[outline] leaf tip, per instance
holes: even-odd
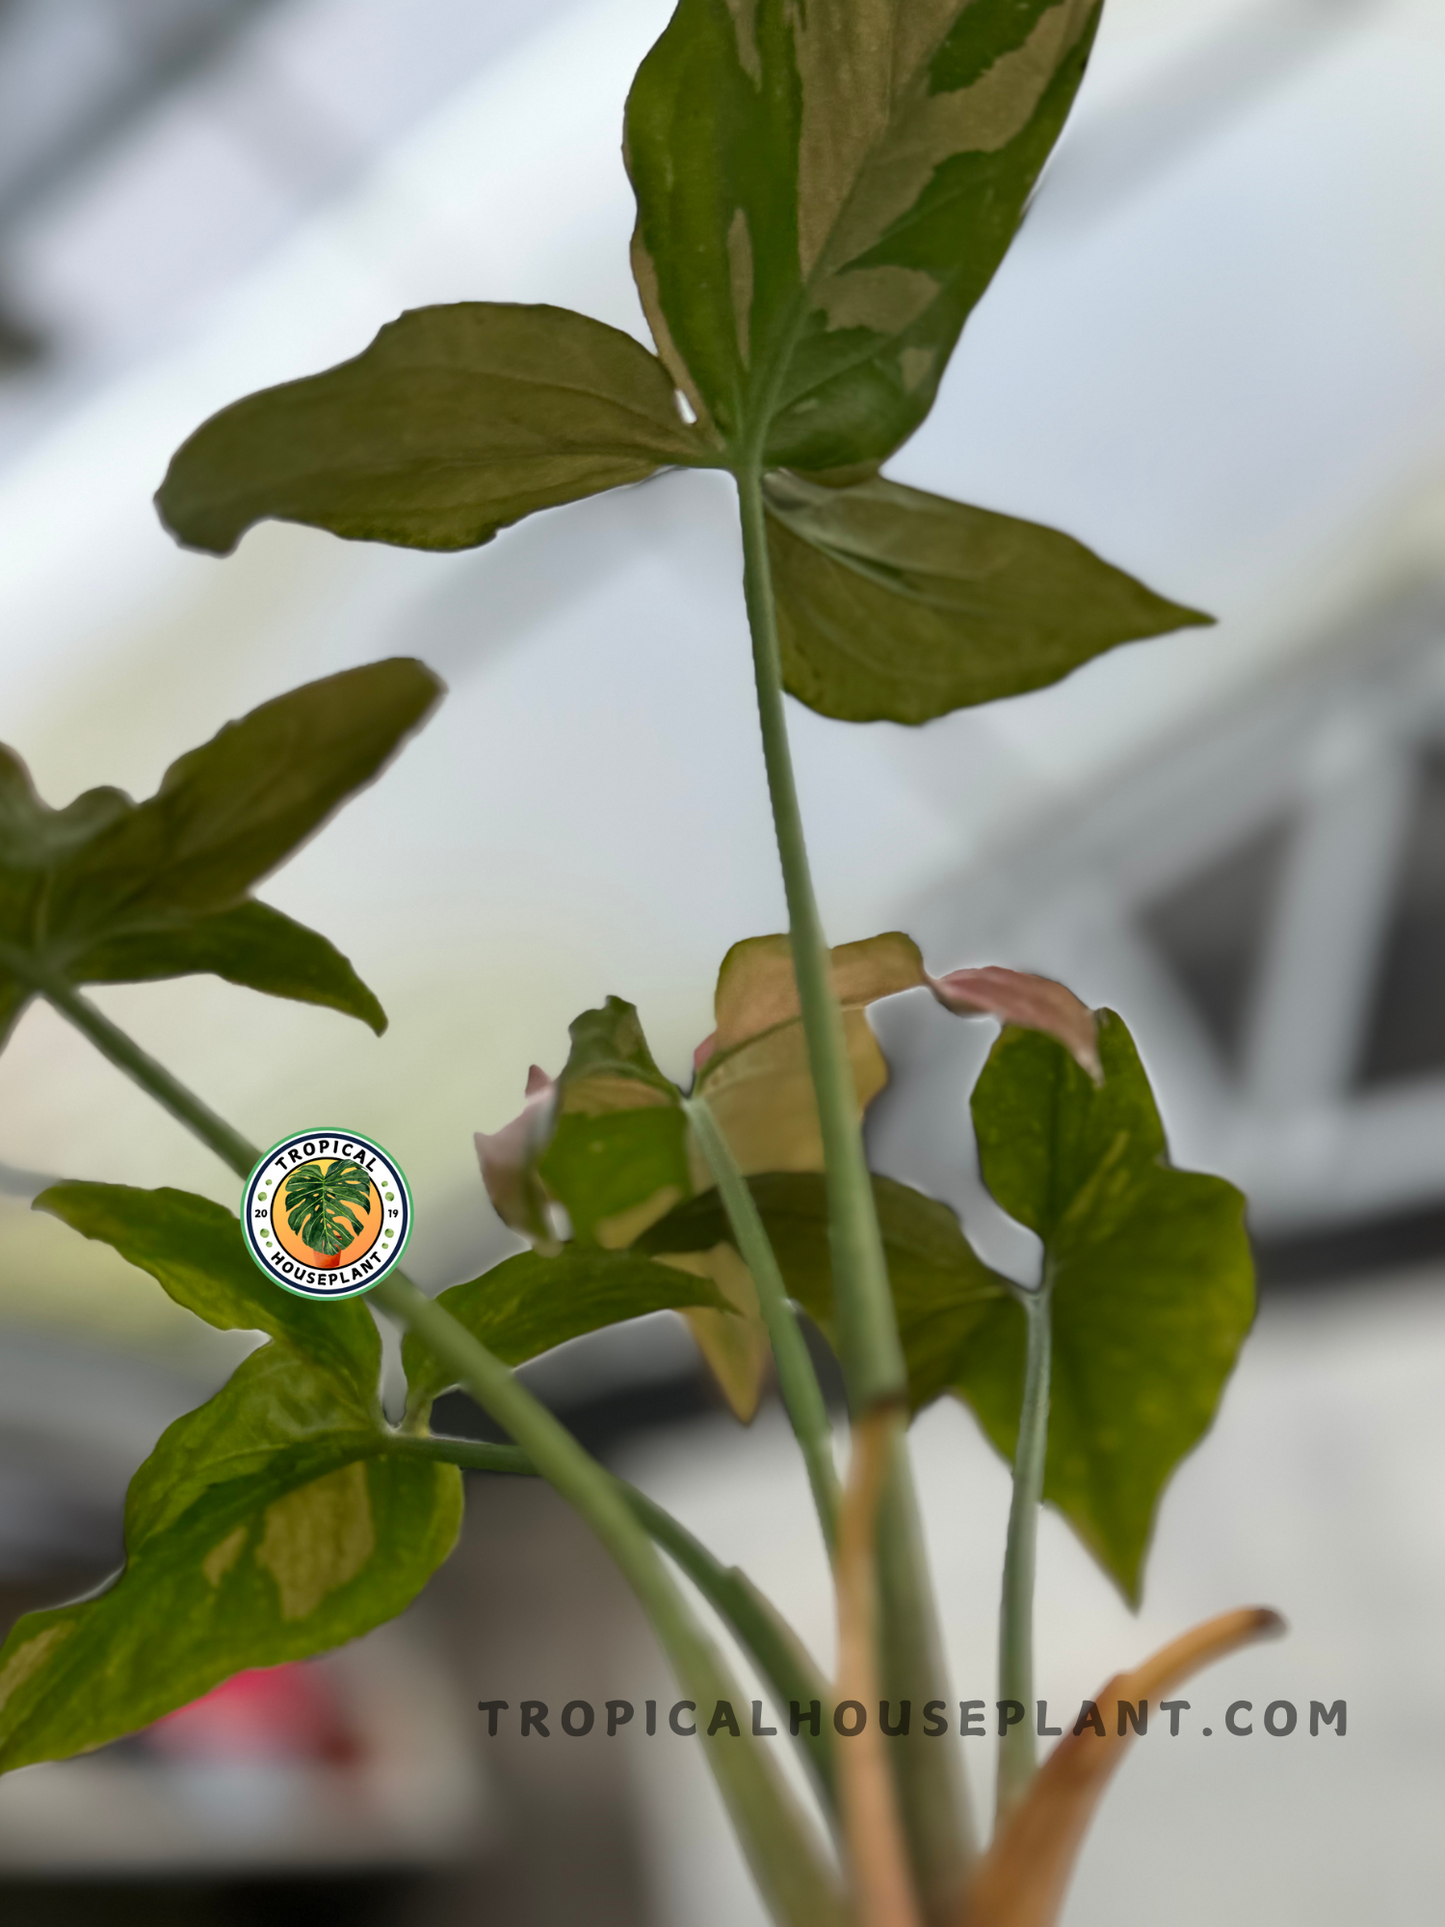
[[[1218,618],[1207,612],[1183,605],[1175,605],[1175,613],[1178,619],[1177,626],[1181,628],[1198,628],[1218,626]]]
[[[185,515],[183,506],[176,499],[175,477],[177,465],[189,444],[187,442],[173,457],[165,477],[153,496],[153,503],[160,523],[179,548],[221,559],[235,552],[244,529],[229,529],[222,534],[198,520],[193,521]]]
[[[63,1184],[49,1186],[35,1195],[30,1204],[31,1211],[40,1211],[64,1220],[65,1215],[59,1194],[67,1187]]]

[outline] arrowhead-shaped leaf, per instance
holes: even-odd
[[[70,1184],[51,1188],[37,1203],[152,1273],[175,1300],[222,1329],[251,1328],[271,1334],[214,1398],[170,1427],[131,1483],[126,1510],[127,1563],[119,1578],[97,1596],[21,1619],[0,1654],[0,1770],[89,1750],[149,1723],[239,1670],[309,1656],[354,1637],[403,1610],[451,1548],[460,1519],[461,1481],[454,1467],[386,1456],[389,1438],[375,1394],[381,1347],[374,1322],[357,1302],[311,1305],[268,1285],[247,1256],[234,1217],[209,1201],[175,1191],[141,1192],[115,1186]]]
[[[477,1278],[444,1291],[437,1301],[508,1366],[520,1365],[573,1338],[660,1310],[709,1307],[725,1315],[725,1301],[710,1283],[630,1251],[610,1251],[573,1243],[553,1257],[529,1251],[510,1257]],[[409,1333],[402,1343],[411,1410],[422,1409],[456,1381],[448,1368],[438,1363],[418,1338]]]
[[[546,1194],[566,1207],[577,1239],[620,1250],[671,1207],[714,1181],[690,1140],[680,1091],[653,1061],[634,1006],[615,997],[574,1020],[569,1061],[555,1084],[534,1066],[524,1111],[500,1132],[478,1135],[478,1151],[489,1193],[505,1220],[543,1249],[554,1248],[544,1209]],[[788,939],[771,935],[734,944],[721,967],[716,994],[717,1029],[696,1051],[697,1090],[707,1098],[743,1171],[822,1168],[821,1142]],[[833,951],[834,979],[843,1007],[861,1106],[886,1082],[886,1066],[862,1011],[869,1002],[926,981],[915,945],[895,932]]]
[[[877,467],[924,419],[962,325],[1002,260],[1083,75],[1101,0],[812,0],[684,0],[639,71],[627,103],[626,154],[638,204],[633,267],[654,337],[675,378],[736,457],[750,449],[767,466],[825,473]]]
[[[1006,1028],[995,1045],[971,1100],[984,1179],[1002,1207],[1042,1238],[1051,1293],[1053,1365],[1044,1497],[1057,1505],[1132,1603],[1139,1597],[1143,1558],[1162,1489],[1175,1467],[1209,1426],[1254,1311],[1253,1274],[1240,1193],[1219,1178],[1172,1169],[1153,1096],[1126,1027],[1112,1012],[1097,1013],[1102,1082],[1097,1085],[1054,1040],[1040,1033]],[[1024,1373],[1024,1313],[1011,1299],[994,1306],[960,1361],[955,1383],[1004,1457],[1013,1457]]]
[[[210,1487],[174,1522],[129,1551],[125,1572],[99,1596],[21,1618],[0,1651],[0,1771],[93,1749],[148,1724],[240,1670],[311,1656],[355,1637],[403,1611],[452,1548],[460,1519],[461,1481],[455,1467],[381,1455],[385,1441],[336,1437],[302,1452],[278,1450],[260,1470]]]
[[[785,682],[790,693],[819,713],[847,721],[889,720],[914,726],[967,706],[999,700],[1056,682],[1087,661],[1123,643],[1211,622],[1209,617],[1162,598],[1059,531],[877,479],[842,489],[822,487],[797,476],[778,474],[767,480],[768,532]]]
[[[346,959],[322,937],[246,896],[247,891],[317,830],[340,803],[371,780],[437,701],[441,685],[421,663],[399,658],[321,679],[263,705],[172,764],[155,795],[138,805],[114,788],[89,791],[60,811],[39,799],[19,758],[0,748],[0,1040],[33,989],[31,969],[77,984],[146,981],[205,971],[263,991],[346,1011],[381,1031],[385,1013]]]
[[[267,517],[309,524],[345,537],[444,551],[476,546],[529,513],[643,479],[662,466],[714,462],[706,442],[679,414],[672,377],[633,337],[578,314],[554,307],[475,302],[415,310],[383,328],[365,352],[333,369],[252,395],[206,421],[176,453],[156,499],[163,521],[186,546],[227,554],[251,525]]]
[[[562,1254],[582,1259],[589,1244],[621,1254],[648,1226],[711,1179],[692,1145],[679,1090],[657,1069],[633,1006],[611,997],[602,1009],[583,1013],[571,1027],[573,1047],[552,1099],[550,1140],[534,1164],[538,1178],[569,1213],[578,1247]],[[756,1410],[769,1348],[750,1276],[729,1251],[679,1259],[676,1265],[645,1266],[647,1290],[664,1292],[664,1304],[679,1307],[732,1409],[746,1423]],[[532,1199],[523,1171],[516,1194]],[[651,1274],[661,1270],[673,1275],[663,1286]],[[599,1270],[593,1277],[600,1286],[607,1275]],[[516,1127],[526,1129],[526,1111]]]

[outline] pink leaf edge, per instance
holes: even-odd
[[[1103,1083],[1095,1013],[1061,983],[1043,977],[996,966],[957,969],[927,981],[937,1001],[956,1015],[989,1015],[1007,1023],[1038,1030],[1054,1037],[1070,1054],[1096,1085]]]

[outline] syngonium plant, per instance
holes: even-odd
[[[737,484],[758,710],[791,930],[731,950],[689,1090],[658,1070],[633,1007],[615,998],[578,1018],[560,1075],[534,1074],[521,1117],[477,1141],[492,1200],[532,1247],[430,1301],[394,1271],[373,1301],[404,1328],[409,1401],[400,1425],[379,1404],[379,1331],[360,1300],[317,1305],[279,1293],[248,1259],[234,1215],[199,1196],[83,1182],[55,1185],[36,1204],[119,1251],[210,1324],[265,1334],[225,1388],[168,1430],[130,1486],[123,1573],[94,1597],[23,1618],[0,1655],[0,1768],[77,1753],[138,1728],[237,1670],[323,1651],[400,1611],[450,1550],[460,1520],[460,1467],[542,1475],[576,1506],[630,1581],[684,1690],[700,1703],[742,1696],[671,1569],[697,1584],[780,1703],[948,1699],[905,1442],[909,1416],[945,1394],[963,1399],[1014,1472],[1000,1611],[999,1694],[1028,1706],[1036,1514],[1051,1501],[1132,1603],[1163,1484],[1209,1425],[1253,1311],[1241,1197],[1221,1180],[1172,1168],[1150,1086],[1123,1020],[1044,980],[994,966],[933,975],[900,933],[829,951],[813,891],[787,738],[785,691],[826,717],[913,724],[1049,684],[1116,645],[1203,622],[1055,530],[901,486],[879,470],[928,414],[954,345],[1012,240],[1082,79],[1102,0],[683,0],[627,100],[624,153],[638,203],[632,267],[655,346],[558,307],[470,302],[404,313],[351,362],[242,400],[205,423],[177,453],[157,497],[164,522],[188,546],[223,554],[259,519],[292,519],[350,537],[446,551],[484,543],[522,516],[678,467],[726,469]],[[8,751],[0,763],[0,1023],[42,996],[242,1176],[259,1153],[101,1013],[80,988],[206,972],[385,1025],[376,1000],[333,946],[248,894],[422,721],[440,687],[417,662],[353,669],[269,703],[179,760],[147,803],[104,789],[49,810]],[[1206,1623],[1098,1694],[1109,1737],[1070,1733],[1038,1768],[1028,1719],[1001,1740],[995,1830],[979,1848],[951,1742],[799,1730],[817,1814],[809,1815],[764,1742],[718,1728],[705,1749],[767,1906],[786,1927],[1038,1927],[1055,1918],[1089,1813],[1126,1743],[1111,1714],[1280,1623],[1252,1608]],[[773,1369],[806,1464],[837,1591],[837,1659],[831,1682],[753,1583],[588,1456],[510,1369],[579,1334],[665,1308],[683,1312],[742,1418]],[[997,1203],[1041,1241],[1042,1277],[1027,1288],[984,1265],[948,1207],[867,1168],[860,1117],[887,1073],[865,1012],[878,998],[927,988],[945,1013],[996,1017],[1002,1026],[970,1099],[982,1174]],[[842,1363],[850,1424],[845,1478],[798,1313],[824,1331]],[[515,1442],[495,1447],[433,1436],[432,1400],[463,1385]]]

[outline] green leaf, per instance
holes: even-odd
[[[314,681],[265,703],[171,765],[154,797],[124,812],[57,871],[51,893],[51,913],[62,928],[113,927],[116,921],[226,908],[314,834],[340,803],[370,782],[437,703],[442,685],[423,664],[397,657]]]
[[[452,1548],[461,1515],[461,1477],[452,1466],[383,1455],[385,1439],[376,1434],[369,1459],[356,1456],[359,1441],[340,1436],[303,1454],[279,1451],[255,1474],[211,1487],[176,1520],[131,1550],[123,1575],[97,1597],[21,1618],[0,1652],[0,1771],[90,1750],[150,1723],[240,1670],[307,1657],[355,1637],[402,1611]]]
[[[1166,601],[1062,532],[877,479],[847,489],[827,489],[793,475],[775,475],[767,481],[768,533],[785,682],[790,693],[821,714],[847,721],[889,720],[914,726],[957,709],[1009,697],[1055,682],[1096,656],[1120,644],[1212,621],[1200,612]]]
[[[505,1260],[477,1278],[446,1290],[437,1301],[507,1365],[519,1365],[573,1338],[656,1311],[703,1307],[727,1313],[726,1301],[710,1282],[631,1252],[609,1251],[574,1243],[553,1257],[525,1251]],[[423,1407],[456,1381],[447,1368],[437,1363],[419,1339],[408,1333],[402,1344],[412,1410]]]
[[[951,1387],[973,1337],[1010,1287],[977,1257],[950,1208],[905,1185],[874,1174],[873,1190],[908,1368],[911,1406],[916,1411]],[[825,1181],[817,1172],[753,1176],[749,1184],[766,1226],[790,1296],[831,1336],[833,1311]],[[705,1250],[731,1238],[724,1211],[714,1191],[677,1208],[642,1237],[638,1247],[654,1255]]]
[[[390,1439],[376,1395],[381,1343],[374,1322],[358,1302],[312,1305],[269,1286],[246,1254],[234,1216],[206,1200],[175,1191],[140,1192],[117,1186],[70,1184],[50,1188],[36,1203],[151,1273],[175,1300],[222,1329],[257,1329],[271,1334],[212,1399],[170,1426],[131,1483],[126,1506],[126,1566],[113,1584],[91,1598],[21,1619],[0,1654],[0,1770],[94,1749],[185,1704],[237,1670],[310,1656],[356,1636],[403,1610],[452,1547],[461,1517],[461,1481],[454,1466],[388,1455]]]
[[[376,997],[356,973],[350,961],[325,938],[259,901],[249,900],[229,909],[202,915],[174,929],[142,931],[112,937],[88,949],[73,967],[74,981],[82,983],[131,983],[207,973],[258,991],[337,1010],[360,1019],[379,1035],[387,1029],[387,1017]]]
[[[684,0],[638,72],[626,109],[626,156],[638,203],[633,269],[655,339],[675,378],[736,458],[818,473],[876,468],[926,416],[959,331],[1002,259],[1079,86],[1100,11],[1100,0],[833,0],[800,8],[785,0]]]
[[[176,453],[156,500],[163,521],[186,546],[227,554],[251,525],[268,517],[309,524],[346,537],[443,551],[474,547],[529,513],[643,479],[663,466],[714,462],[706,442],[681,419],[671,378],[657,359],[628,335],[579,314],[553,307],[477,302],[412,310],[384,328],[365,352],[331,370],[249,396],[206,421]]]
[[[438,699],[440,684],[421,663],[397,658],[318,680],[265,704],[172,764],[155,796],[138,805],[114,788],[89,791],[60,811],[39,799],[18,756],[0,748],[0,1034],[47,976],[73,984],[146,981],[206,970],[263,991],[344,1010],[380,1030],[386,1019],[373,995],[328,941],[246,896],[249,888],[315,832],[341,802],[371,781]]]
[[[35,1199],[34,1208],[55,1216],[86,1237],[109,1244],[129,1262],[151,1274],[173,1300],[220,1330],[257,1330],[284,1342],[352,1388],[373,1411],[381,1357],[379,1334],[373,1318],[359,1299],[314,1303],[272,1285],[248,1253],[235,1214],[203,1197],[170,1188],[154,1190],[77,1181],[51,1186]]]
[[[1103,1081],[1097,1086],[1052,1038],[1007,1028],[996,1043],[972,1099],[983,1176],[1000,1205],[1043,1239],[1051,1291],[1053,1368],[1044,1497],[1057,1505],[1131,1602],[1138,1603],[1144,1555],[1164,1484],[1209,1426],[1254,1312],[1253,1273],[1240,1193],[1221,1179],[1171,1168],[1154,1099],[1128,1031],[1116,1014],[1099,1012],[1098,1035]],[[1001,1300],[963,1354],[955,1383],[1002,1454],[1013,1457],[1023,1382],[1024,1313],[1016,1303]]]
[[[687,1126],[679,1091],[654,1063],[634,1006],[612,996],[601,1009],[582,1013],[571,1026],[572,1050],[557,1084],[552,1135],[536,1166],[550,1193],[567,1208],[577,1240],[620,1249],[633,1241],[635,1233],[693,1190],[687,1151]]]

